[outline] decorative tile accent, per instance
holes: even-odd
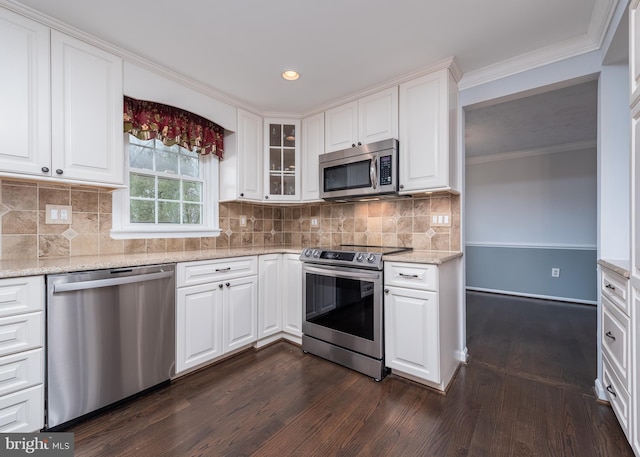
[[[224,232],[227,236],[231,236],[233,233],[234,232],[230,229],[228,229]]]
[[[5,205],[0,203],[0,217],[5,215],[6,214],[11,211],[11,209]]]
[[[433,229],[429,228],[426,233],[426,235],[430,238],[432,238],[436,233]]]
[[[402,216],[397,212],[393,214],[392,218],[397,222],[399,221]]]
[[[78,234],[76,231],[70,228],[61,234],[65,237],[65,238],[69,240],[73,240]]]

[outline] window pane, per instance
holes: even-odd
[[[131,223],[155,223],[155,201],[130,200],[130,219]]]
[[[199,157],[192,157],[184,155],[180,155],[180,174],[184,176],[199,177]]]
[[[153,170],[153,149],[145,148],[141,147],[137,145],[130,145],[129,147],[130,167],[134,168],[143,169]]]
[[[199,182],[183,181],[183,200],[191,202],[202,202],[201,196],[202,192],[201,187],[202,189],[202,183]]]
[[[183,213],[183,224],[201,224],[201,215],[202,205],[198,204],[184,204]]]
[[[158,223],[167,223],[180,224],[180,202],[158,202]]]
[[[179,169],[178,166],[179,155],[175,153],[162,151],[156,151],[156,171],[161,172],[174,174],[178,174]]]
[[[165,200],[180,200],[180,180],[174,179],[158,178],[158,198]]]
[[[153,176],[149,176],[132,173],[130,175],[130,196],[133,197],[151,198],[155,198],[155,179]]]

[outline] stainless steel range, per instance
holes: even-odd
[[[302,350],[340,364],[379,380],[385,376],[384,360],[383,301],[382,287],[383,283],[383,255],[407,251],[412,248],[350,245],[342,245],[336,248],[307,248],[302,251],[300,258],[303,262],[303,277],[304,305]]]

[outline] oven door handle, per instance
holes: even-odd
[[[335,272],[341,276],[357,279],[377,279],[381,278],[381,272],[377,270],[371,271],[335,266],[314,266],[303,264],[303,271],[328,275]]]

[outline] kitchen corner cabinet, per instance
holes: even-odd
[[[258,272],[257,257],[245,257],[178,263],[176,270],[177,296],[176,303],[177,310],[176,317],[176,374],[182,374],[189,370],[215,360],[220,357],[253,344],[257,338]]]
[[[459,191],[457,164],[457,125],[458,93],[457,84],[449,70],[445,68],[399,85],[399,108],[400,112],[399,137],[400,150],[399,173],[399,185],[401,192],[409,194],[422,191]]]
[[[44,284],[44,276],[0,279],[0,355],[0,433],[25,433],[36,432],[44,427],[44,303],[45,299]]]
[[[329,110],[325,112],[325,151],[330,152],[386,139],[398,137],[398,86],[393,87],[370,95]]]
[[[316,201],[320,200],[319,172],[319,158],[320,154],[324,153],[324,113],[320,113],[302,120],[302,149],[301,154],[302,158],[301,165],[301,187],[302,185],[301,198],[303,202]]]
[[[265,146],[264,167],[264,201],[299,201],[301,188],[300,183],[300,120],[272,119],[266,118],[264,122],[264,142]]]
[[[258,340],[280,334],[282,330],[282,290],[286,288],[282,283],[282,254],[259,255],[259,293],[258,316]]]
[[[459,341],[459,319],[457,283],[457,266],[460,260],[453,260],[440,265],[430,265],[410,263],[385,262],[384,275],[385,363],[396,374],[445,392],[460,362],[457,357]]]

